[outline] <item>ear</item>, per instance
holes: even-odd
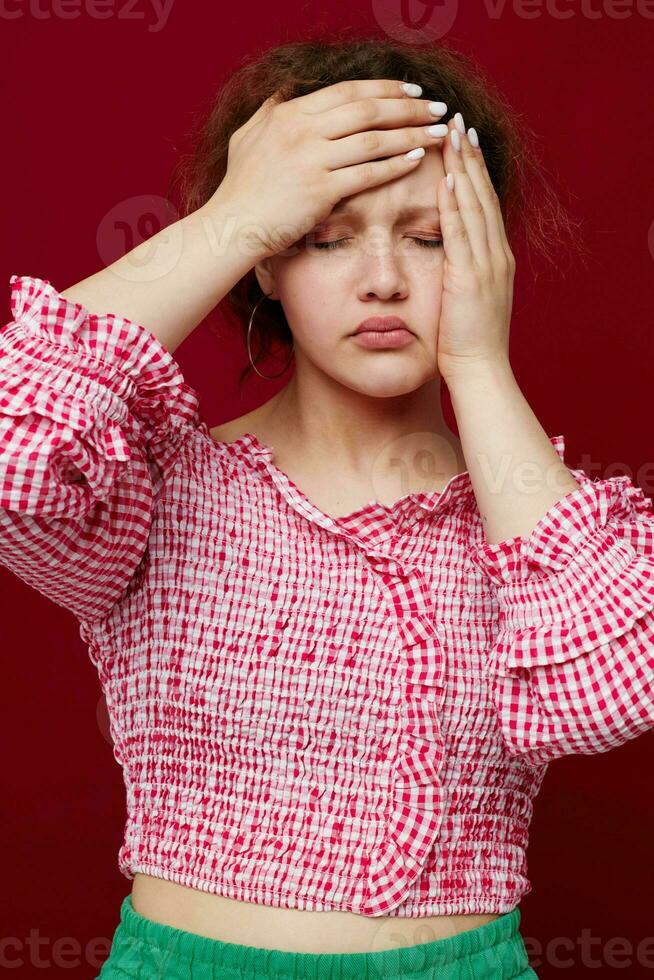
[[[260,287],[269,299],[277,299],[275,284],[275,278],[271,258],[269,257],[257,263],[254,267],[254,271]]]

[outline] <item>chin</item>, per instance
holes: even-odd
[[[370,371],[365,374],[359,373],[348,378],[342,379],[342,383],[353,390],[372,397],[384,398],[397,397],[408,394],[416,390],[436,376],[435,373],[427,377],[423,371],[398,368],[394,370]]]

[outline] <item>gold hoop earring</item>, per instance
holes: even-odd
[[[247,350],[250,363],[255,372],[262,378],[269,380],[279,377],[286,371],[289,366],[294,355],[294,341],[291,346],[291,356],[281,372],[276,375],[268,376],[261,373],[256,366],[252,358],[250,343],[250,338],[253,319],[257,308],[263,299],[271,295],[272,294],[263,294],[255,304],[249,321],[247,333]]]

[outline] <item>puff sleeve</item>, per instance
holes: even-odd
[[[13,275],[10,280],[12,320],[0,330],[0,563],[47,597],[72,612],[82,622],[105,615],[123,593],[146,552],[154,504],[165,483],[166,474],[190,425],[199,424],[197,394],[186,384],[174,359],[149,330],[114,313],[96,315],[61,296],[47,280]]]
[[[581,485],[553,505],[527,537],[519,536],[476,548],[471,559],[493,585],[498,613],[490,654],[494,662],[494,696],[508,753],[538,765],[568,754],[602,753],[654,728],[654,518],[651,501],[626,475],[594,481],[581,470],[570,470]]]

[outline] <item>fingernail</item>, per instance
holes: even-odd
[[[464,134],[466,130],[465,131],[465,126],[463,118],[461,113],[457,112],[454,117],[454,121],[456,128],[458,132]]]
[[[447,186],[450,191],[453,191],[454,187],[454,177],[453,173],[448,173],[446,179]]]
[[[471,127],[468,131],[468,137],[470,142],[473,147],[478,148],[479,146],[479,140],[478,135],[475,129]]]
[[[461,139],[459,131],[455,129],[451,129],[451,141],[452,145],[456,151],[461,151]]]
[[[440,137],[447,136],[448,130],[448,126],[445,124],[437,124],[426,127],[427,133],[431,136]]]
[[[440,116],[444,115],[447,111],[447,105],[443,102],[431,102],[427,105],[429,110],[433,115]]]
[[[422,157],[425,153],[425,149],[422,147],[418,147],[413,149],[405,154],[405,158],[412,160],[412,159],[416,159]]]
[[[422,93],[422,88],[420,85],[412,83],[402,83],[402,87],[406,94],[413,97],[419,97]]]

